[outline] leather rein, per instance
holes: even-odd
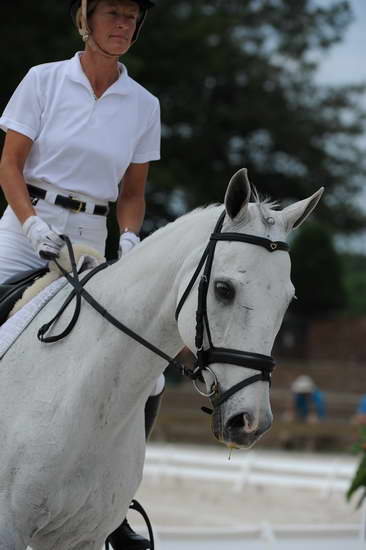
[[[188,368],[174,358],[168,355],[115,318],[100,304],[91,295],[84,287],[91,277],[108,266],[108,262],[100,265],[90,271],[80,280],[71,243],[67,236],[63,236],[69,253],[72,269],[72,274],[67,272],[58,262],[54,260],[61,272],[74,288],[56,315],[47,323],[40,328],[37,335],[39,340],[46,343],[53,343],[67,336],[75,325],[79,316],[81,308],[81,298],[85,299],[94,309],[115,327],[166,361],[168,365],[193,381],[196,389],[203,395],[210,398],[215,408],[220,406],[239,390],[258,381],[271,381],[271,374],[275,366],[273,357],[256,353],[224,348],[218,348],[213,345],[209,324],[207,310],[207,297],[216,246],[218,241],[238,241],[260,246],[271,252],[289,250],[289,246],[286,242],[278,241],[272,241],[266,238],[240,233],[221,232],[225,216],[224,210],[219,218],[206,248],[203,253],[198,265],[178,304],[175,315],[176,321],[184,304],[202,270],[198,291],[198,303],[196,313],[196,361],[193,369]],[[218,380],[209,365],[214,363],[229,364],[256,370],[260,372],[240,382],[224,392],[220,391]],[[74,298],[76,302],[74,313],[68,325],[61,334],[46,337],[48,332]],[[214,377],[208,394],[201,391],[197,384],[197,380],[203,381],[202,375],[205,370]],[[205,350],[203,342],[205,332],[210,346]],[[204,412],[211,414],[213,410],[203,407]]]

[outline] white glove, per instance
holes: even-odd
[[[120,235],[119,246],[119,259],[123,255],[127,254],[134,246],[140,242],[140,240],[139,236],[134,233],[130,231],[126,231]]]
[[[53,259],[58,257],[60,250],[65,244],[62,238],[49,227],[47,223],[42,220],[39,216],[29,216],[22,226],[23,231],[31,243],[38,256],[43,259]]]

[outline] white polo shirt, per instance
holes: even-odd
[[[158,99],[130,77],[125,66],[119,63],[121,73],[119,79],[105,91],[102,97],[96,100],[91,85],[82,68],[80,61],[81,51],[69,60],[39,65],[30,70],[15,91],[0,119],[0,128],[6,131],[11,129],[23,134],[34,141],[24,168],[24,178],[29,183],[50,183],[61,190],[84,194],[103,201],[116,201],[118,194],[118,186],[130,163],[142,163],[160,159],[160,109]]]

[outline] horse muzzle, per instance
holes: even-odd
[[[212,417],[212,430],[215,437],[221,442],[229,446],[248,448],[252,446],[264,433],[270,429],[272,425],[273,417],[271,413],[266,413],[262,415],[255,414],[249,410],[232,415],[226,419],[223,411],[217,408]]]

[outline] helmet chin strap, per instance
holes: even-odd
[[[81,12],[77,22],[79,32],[82,37],[82,38],[85,43],[88,39],[90,34],[90,30],[87,23],[87,0],[81,0]]]
[[[98,52],[108,57],[113,58],[119,58],[121,54],[117,54],[111,53],[107,51],[98,44],[94,38],[90,29],[87,22],[87,0],[81,0],[81,12],[78,23],[78,30],[82,38],[85,43],[91,39],[93,45]]]
[[[94,49],[98,52],[110,58],[114,58],[119,59],[119,57],[123,54],[120,54],[110,53],[103,48],[97,43],[92,34],[88,34],[87,40],[92,49]]]

